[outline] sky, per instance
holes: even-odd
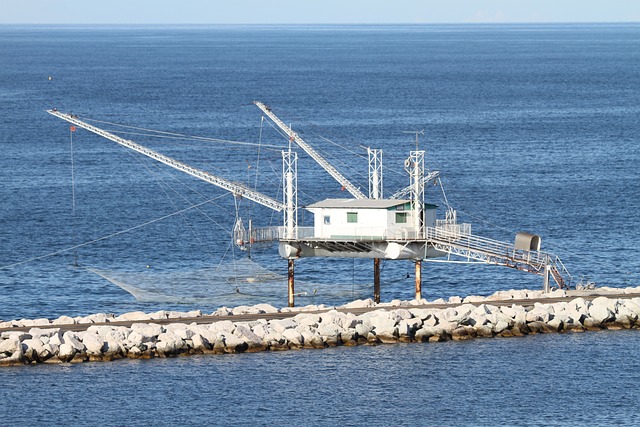
[[[453,23],[529,23],[640,22],[640,0],[222,0],[19,0],[0,0],[0,24],[330,24]]]

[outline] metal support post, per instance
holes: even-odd
[[[374,302],[376,303],[380,303],[380,259],[378,258],[374,258]]]
[[[289,259],[288,262],[288,306],[290,307],[294,307],[294,259]]]
[[[419,260],[415,261],[415,299],[417,300],[421,300],[422,298],[421,287],[422,284],[421,279],[421,262],[422,261]]]
[[[544,286],[544,292],[546,293],[550,292],[550,266],[547,261],[545,265],[544,278],[544,283],[543,288]]]

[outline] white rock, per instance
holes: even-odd
[[[458,296],[451,296],[450,298],[449,296],[448,303],[451,304],[461,304],[462,302],[462,298]],[[438,300],[432,302],[435,303],[437,302],[440,303],[439,301],[445,302],[441,299]]]
[[[303,336],[299,332],[294,329],[287,329],[282,332],[283,339],[284,337],[291,345],[299,347],[303,345],[304,344],[304,340]]]
[[[399,322],[397,327],[399,336],[402,337],[406,337],[411,335],[418,329],[422,326],[422,320],[418,318],[412,318],[408,319],[403,319]]]
[[[60,330],[59,328],[49,328],[45,329],[37,328],[31,328],[28,333],[34,337],[41,337],[43,336],[50,337],[54,335],[59,334]]]
[[[235,328],[235,325],[229,320],[223,320],[225,321],[220,321],[212,323],[209,327],[210,330],[216,332],[225,332],[232,333]]]
[[[64,333],[62,340],[63,344],[67,344],[71,346],[75,351],[79,353],[84,352],[85,347],[77,333],[70,331]]]
[[[69,325],[76,324],[76,322],[74,318],[67,316],[62,316],[52,321],[53,326],[54,325]]]
[[[101,355],[105,346],[105,342],[98,334],[94,333],[87,332],[82,335],[82,342],[86,349],[86,354],[91,355],[97,356]]]
[[[131,325],[131,330],[140,333],[144,337],[145,337],[144,341],[146,342],[151,340],[151,338],[154,338],[165,332],[165,329],[161,325],[150,323],[152,324],[140,323],[135,323]]]
[[[186,317],[195,318],[202,317],[203,314],[201,310],[193,310],[186,313]]]
[[[371,299],[366,299],[364,300],[356,300],[349,303],[341,307],[343,307],[348,309],[351,308],[364,308],[373,307],[377,304]]]
[[[259,309],[258,309],[244,305],[240,306],[238,306],[232,309],[232,314],[234,315],[255,314],[260,313]]]
[[[321,321],[320,315],[314,314],[306,313],[297,314],[293,319],[299,326],[316,328]]]
[[[142,321],[151,320],[151,319],[150,315],[140,311],[135,312],[125,313],[119,316],[114,319],[116,321]]]
[[[495,333],[499,333],[509,328],[509,323],[503,321],[499,321],[493,326],[493,330]]]
[[[12,354],[17,351],[21,349],[21,341],[16,335],[15,337],[11,337],[0,341],[0,353]]]
[[[372,330],[373,329],[370,323],[368,322],[362,322],[364,323],[357,324],[355,327],[355,331],[358,335],[366,338]]]
[[[212,313],[213,316],[228,316],[232,315],[232,310],[226,307],[222,307]]]
[[[603,297],[599,297],[594,299],[588,309],[589,315],[593,320],[600,323],[610,321],[615,319],[616,305],[616,301]]]
[[[170,355],[174,354],[187,347],[184,340],[170,332],[166,332],[159,335],[156,344],[156,348],[160,353]]]
[[[243,339],[232,334],[228,334],[230,335],[225,335],[225,340],[226,350],[232,352],[244,352],[248,347],[247,342]]]
[[[73,345],[64,343],[60,345],[57,355],[58,353],[58,358],[64,361],[70,360],[75,356],[77,352],[75,347]]]
[[[295,329],[297,325],[296,321],[291,318],[286,318],[288,319],[273,320],[269,323],[271,328],[272,329],[277,332],[280,333],[287,329]]]
[[[143,335],[136,331],[132,331],[128,336],[126,342],[126,343],[129,348],[136,347],[140,348],[145,341],[145,339]]]
[[[49,344],[55,347],[56,346],[60,347],[59,346],[63,343],[62,335],[59,331],[58,333],[52,335],[49,340]]]
[[[278,313],[278,309],[268,304],[258,304],[254,305],[254,308],[258,310],[260,313],[264,313],[269,314]]]
[[[114,319],[115,319],[115,315],[110,313],[109,314],[103,313],[97,313],[92,315],[84,317],[85,321],[83,322],[77,322],[80,323],[106,323]]]
[[[263,344],[262,338],[251,330],[251,329],[246,326],[242,325],[237,325],[233,333],[235,335],[240,338],[247,343],[249,347],[253,348],[259,346]]]
[[[339,326],[333,323],[326,323],[322,322],[324,323],[320,323],[316,331],[316,333],[322,337],[325,341],[328,339],[337,339],[342,330]]]
[[[188,325],[181,323],[173,323],[165,325],[166,333],[171,333],[182,340],[186,340],[191,339],[195,332],[189,328]]]
[[[635,315],[640,317],[640,305],[634,301],[630,300],[626,299],[628,300],[623,300],[622,299],[621,304],[622,305],[618,306],[618,311],[620,308],[620,306],[623,306],[629,311]]]
[[[207,339],[205,338],[200,334],[197,333],[192,336],[191,340],[193,344],[193,348],[196,350],[200,351],[204,351],[210,349],[211,345]]]

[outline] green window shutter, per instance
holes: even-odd
[[[356,223],[358,222],[357,217],[357,212],[347,212],[347,223]]]
[[[396,212],[395,217],[395,222],[399,224],[402,223],[406,223],[407,221],[407,213],[405,212]]]

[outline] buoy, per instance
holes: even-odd
[[[151,265],[146,265],[146,269],[147,267],[149,270],[150,266]]]
[[[48,80],[51,81],[53,80],[52,76],[48,76]]]

